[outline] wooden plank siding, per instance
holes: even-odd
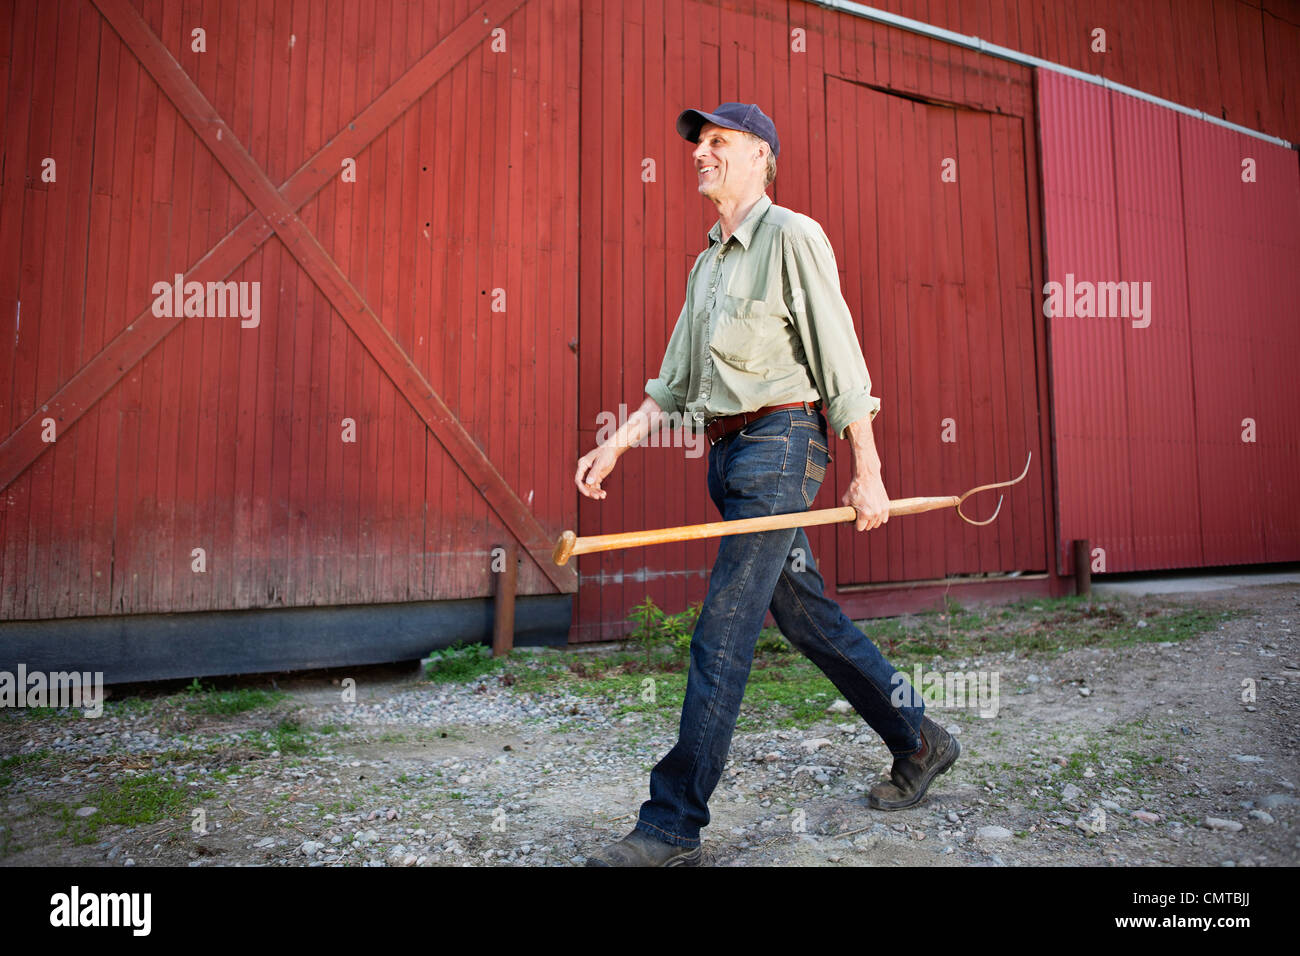
[[[4,14],[7,63],[17,54],[23,82],[7,70],[3,244],[16,253],[2,289],[15,324],[5,356],[3,475],[0,618],[11,619],[461,598],[491,593],[490,549],[520,532],[533,558],[520,569],[521,594],[571,590],[575,577],[547,561],[555,534],[575,521],[565,481],[531,467],[537,451],[577,453],[571,426],[554,410],[574,406],[577,231],[563,228],[561,197],[574,192],[578,66],[565,27],[577,9],[574,0],[502,0],[450,9],[398,2],[345,6],[339,18],[323,3],[216,5],[203,12],[162,4],[25,3]],[[262,324],[249,330],[235,320],[154,318],[151,285],[178,272],[190,279],[261,282]],[[480,139],[469,153],[447,128],[468,102]],[[460,169],[460,216],[448,214],[449,163]],[[58,182],[39,183],[41,157],[58,156]],[[39,435],[46,415],[59,421],[59,441],[48,448]],[[342,418],[356,419],[358,443],[340,442]],[[189,569],[195,546],[208,551],[208,573]],[[357,183],[338,180],[344,157],[356,159]],[[190,50],[193,27],[207,29],[207,52]],[[506,403],[533,409],[522,431]],[[487,49],[495,27],[505,29],[505,51]],[[444,271],[413,276],[419,258],[431,269],[436,254]],[[491,311],[494,289],[504,290],[507,312]]]

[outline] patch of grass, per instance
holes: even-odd
[[[1117,599],[1099,600],[1095,597],[1068,596],[1054,599],[1040,598],[1004,606],[968,609],[952,604],[944,609],[908,617],[858,622],[865,632],[900,670],[938,657],[965,658],[995,652],[1015,651],[1020,654],[1051,656],[1081,646],[1113,647],[1163,641],[1175,642],[1192,638],[1244,613],[1236,610],[1211,611],[1172,603],[1128,602]]]
[[[490,647],[480,644],[466,644],[459,642],[448,648],[432,653],[425,667],[425,675],[431,681],[460,683],[473,681],[504,669],[504,658],[493,658]]]
[[[1080,646],[1114,647],[1146,642],[1187,640],[1243,612],[1202,610],[1181,605],[1068,596],[1056,599],[1042,598],[989,608],[965,608],[950,599],[942,609],[905,617],[858,623],[897,668],[907,674],[915,664],[930,665],[937,658],[951,662],[999,652],[1049,656]],[[545,693],[558,690],[613,702],[616,714],[643,713],[674,721],[684,693],[689,661],[690,632],[699,611],[696,605],[676,615],[662,611],[648,598],[631,613],[636,649],[559,654],[546,661],[511,661],[506,670],[510,686],[521,692]],[[825,707],[840,695],[819,670],[793,648],[779,630],[767,627],[759,637],[737,729],[755,729],[769,726],[806,727],[824,718]],[[941,687],[919,688],[931,704],[942,700]],[[655,700],[646,700],[646,679],[655,681]]]
[[[757,660],[751,671],[737,726],[740,730],[755,729],[775,723],[780,726],[806,727],[825,717],[825,709],[838,695],[837,690],[811,662],[801,656],[782,654],[773,659],[767,657]],[[598,668],[583,660],[580,673],[571,672],[547,685],[552,689],[559,687],[575,695],[603,700],[613,704],[615,715],[639,713],[669,722],[677,721],[687,682],[687,672],[626,672],[616,661]],[[650,698],[647,681],[654,681],[654,695]]]
[[[190,712],[214,715],[231,715],[272,706],[287,699],[289,695],[283,692],[246,688],[219,692],[214,687],[202,685],[196,677],[184,692],[181,701],[183,709]]]
[[[1100,788],[1110,789],[1121,785],[1136,793],[1159,785],[1159,780],[1171,773],[1168,764],[1174,738],[1172,734],[1152,733],[1146,718],[1139,718],[1133,721],[1109,727],[1101,738],[1087,741],[1068,752],[1061,752],[1067,763],[1057,770],[1029,771],[1039,776],[1038,785],[1043,791],[1039,798],[1027,800],[1028,805],[1037,810],[1057,810],[1060,806],[1056,791],[1069,782],[1081,787],[1086,794],[1096,794]],[[1003,764],[1004,768],[1023,771],[1028,768]],[[1015,780],[1016,786],[1026,786],[1026,780],[1022,777]],[[1094,772],[1093,778],[1083,776],[1090,766]]]
[[[311,733],[301,725],[295,716],[285,716],[273,729],[260,731],[251,731],[241,735],[240,739],[248,746],[264,753],[271,753],[277,750],[283,756],[307,754],[311,752]]]
[[[756,656],[795,655],[799,653],[788,641],[778,628],[772,627],[765,627],[760,634],[755,649]]]
[[[140,716],[152,713],[155,709],[155,700],[140,696],[128,696],[119,699],[106,701],[104,705],[105,716],[115,717],[134,716]]]
[[[296,718],[286,716],[270,734],[274,749],[279,751],[283,754],[294,754],[303,755],[309,753],[311,748],[308,733],[298,722]]]
[[[85,719],[83,709],[76,707],[14,707],[1,710],[5,720],[39,720],[60,719],[64,720]]]
[[[814,664],[800,656],[762,666],[755,666],[751,671],[737,724],[739,730],[755,730],[774,726],[796,728],[807,727],[826,717],[825,708],[840,695],[838,691]]]
[[[0,759],[0,789],[10,787],[18,775],[20,768],[33,769],[54,757],[49,750],[41,749],[24,754],[15,754]]]
[[[54,835],[77,844],[94,843],[100,828],[110,825],[141,826],[172,818],[179,828],[189,827],[189,812],[202,801],[214,795],[212,791],[199,791],[163,774],[148,774],[122,780],[117,785],[90,793],[72,806],[46,802],[38,808],[53,815],[61,823]],[[82,806],[95,806],[98,812],[88,817],[76,817],[75,810]]]

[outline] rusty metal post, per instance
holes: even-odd
[[[1073,543],[1074,574],[1076,594],[1081,595],[1091,595],[1091,552],[1089,539],[1076,539]]]
[[[505,552],[505,568],[496,575],[494,606],[493,657],[507,656],[513,648],[515,616],[515,601],[518,572],[518,545],[513,539],[509,543],[500,546]]]

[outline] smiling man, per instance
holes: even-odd
[[[699,192],[713,204],[719,217],[688,278],[686,300],[668,344],[659,376],[646,383],[644,403],[612,437],[580,459],[574,479],[581,494],[599,501],[608,495],[602,484],[622,454],[656,428],[663,414],[680,413],[710,440],[708,491],[725,520],[808,510],[831,461],[828,428],[850,444],[853,475],[842,502],[857,510],[857,531],[870,530],[887,522],[889,504],[871,424],[879,409],[849,311],[841,294],[833,252],[822,228],[812,218],[773,204],[764,191],[774,178],[780,146],[774,124],[756,104],[724,103],[711,113],[690,109],[678,116],[677,131],[692,144]],[[882,739],[894,757],[891,775],[871,789],[867,801],[878,810],[900,809],[918,804],[934,777],[948,770],[959,754],[958,742],[925,715],[921,695],[898,692],[910,684],[827,596],[803,529],[785,529],[722,538],[692,642],[690,667],[677,744],[651,771],[650,799],[642,805],[635,829],[621,841],[589,855],[589,866],[693,866],[701,860],[700,831],[711,819],[707,805],[724,767],[758,637],[768,609],[786,638],[819,667]]]

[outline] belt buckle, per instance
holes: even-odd
[[[705,425],[706,435],[710,443],[710,447],[714,447],[731,433],[725,429],[724,421],[729,417],[744,417],[742,416],[718,416],[709,420]],[[719,432],[716,438],[709,434],[714,425],[719,426]]]

